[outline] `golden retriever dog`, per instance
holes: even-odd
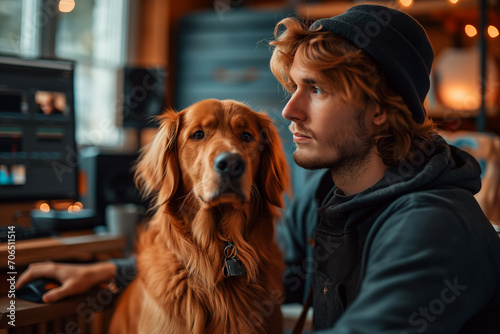
[[[170,110],[160,117],[160,127],[152,144],[143,151],[136,167],[136,182],[145,195],[154,196],[153,215],[146,230],[140,234],[137,258],[138,276],[125,290],[119,299],[110,329],[110,333],[281,333],[283,329],[280,305],[284,297],[282,282],[282,256],[274,240],[274,223],[283,205],[283,192],[289,189],[289,171],[276,129],[267,115],[255,112],[245,105],[236,101],[211,99],[199,102],[179,112]]]

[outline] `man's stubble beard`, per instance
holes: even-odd
[[[353,130],[349,129],[343,131],[339,134],[332,134],[327,145],[335,152],[335,156],[330,158],[317,156],[313,157],[301,156],[298,148],[294,153],[293,158],[296,164],[303,168],[312,170],[323,169],[328,169],[335,174],[345,174],[354,173],[365,169],[368,162],[368,158],[373,149],[375,142],[373,135],[367,134],[367,130],[364,124],[364,112],[360,112],[356,117],[355,125]],[[307,150],[307,148],[302,148],[302,150]]]

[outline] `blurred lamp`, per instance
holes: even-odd
[[[478,48],[449,48],[440,52],[436,60],[434,68],[434,82],[439,102],[447,109],[442,112],[457,111],[465,111],[468,113],[460,114],[464,117],[474,117],[478,115],[481,104],[481,93],[480,56]],[[488,57],[487,62],[488,73],[486,79],[486,93],[485,98],[487,115],[495,115],[498,109],[496,105],[498,91],[499,81],[498,69],[494,60]],[[441,116],[435,114],[431,116]]]
[[[60,0],[59,5],[59,11],[65,13],[71,12],[74,9],[75,5],[75,1],[73,0]]]
[[[412,5],[413,4],[413,0],[399,0],[399,3],[405,7],[408,7]]]

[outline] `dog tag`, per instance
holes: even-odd
[[[223,269],[223,273],[225,277],[246,275],[246,270],[245,266],[243,264],[240,259],[234,258],[226,258],[225,261],[225,265]]]

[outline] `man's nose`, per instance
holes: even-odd
[[[300,94],[301,93],[295,92],[290,99],[284,108],[282,112],[282,116],[286,119],[290,121],[293,121],[297,122],[303,121],[305,117],[304,108]]]

